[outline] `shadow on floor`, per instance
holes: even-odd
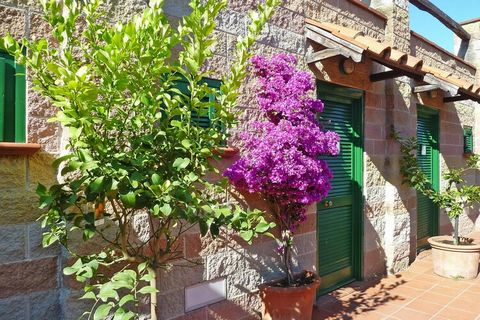
[[[367,312],[374,311],[379,307],[398,302],[403,302],[405,298],[395,293],[397,288],[408,282],[400,275],[388,278],[381,278],[373,280],[361,282],[355,282],[342,288],[318,298],[317,304],[314,310],[313,320],[336,319],[358,319],[358,315],[363,314]]]

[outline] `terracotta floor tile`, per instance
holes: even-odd
[[[439,312],[437,316],[447,317],[446,318],[454,320],[476,320],[478,316],[478,314],[467,312],[463,310],[452,308],[449,305],[448,307]]]
[[[364,312],[366,313],[361,313],[353,316],[352,319],[359,320],[381,320],[385,319],[385,315],[375,312]]]
[[[398,287],[393,289],[388,292],[392,295],[392,296],[400,298],[413,297],[417,297],[421,295],[425,290],[422,290],[410,287],[404,286],[400,286]]]
[[[462,295],[459,297],[453,300],[448,306],[450,308],[455,308],[469,312],[475,313],[477,316],[480,315],[480,299],[477,295],[473,295],[469,294],[470,298],[461,298],[465,295]]]
[[[414,310],[420,312],[428,314],[432,316],[438,312],[444,306],[434,303],[425,301],[418,298],[417,298],[405,306],[406,308]]]
[[[419,312],[418,311],[406,308],[403,308],[394,314],[392,316],[402,320],[429,320],[431,317],[431,315]]]
[[[446,286],[453,288],[462,288],[464,289],[471,286],[472,284],[472,282],[467,280],[461,280],[445,279],[445,281],[443,281],[441,285]]]
[[[458,288],[454,288],[441,285],[437,286],[430,291],[438,294],[445,295],[451,297],[455,297],[465,290],[466,289]]]
[[[426,281],[418,279],[414,279],[414,280],[409,281],[404,285],[410,287],[417,289],[424,290],[428,290],[432,288],[438,284],[435,283],[430,281]]]
[[[471,293],[476,294],[480,296],[480,286],[471,286],[471,287],[466,289],[466,291],[467,293]]]
[[[451,302],[452,301],[452,297],[435,293],[431,291],[427,291],[417,298],[418,300],[423,301],[434,303],[441,305],[442,307]]]
[[[432,259],[429,251],[424,251],[406,271],[396,275],[362,282],[355,282],[341,289],[319,298],[317,302],[317,307],[314,312],[313,320],[339,320],[343,319],[352,320],[420,320],[424,319],[433,320],[480,320],[480,276],[473,280],[457,280],[444,278],[434,274],[432,268]]]
[[[439,276],[435,274],[425,274],[418,276],[419,277],[417,278],[423,281],[429,281],[433,282],[437,284],[443,283],[450,280]]]
[[[386,316],[392,315],[399,311],[400,309],[404,307],[404,304],[400,305],[396,304],[389,303],[382,305],[375,308],[375,311]]]
[[[321,320],[334,319],[333,316],[333,314],[329,311],[321,309],[314,308],[313,314],[312,316],[312,320]]]

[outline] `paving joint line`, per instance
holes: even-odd
[[[471,287],[474,285],[472,284],[469,285],[469,286],[464,289],[454,297],[442,308],[429,318],[429,320],[431,320],[436,316],[438,315],[445,309],[457,298],[465,292]]]

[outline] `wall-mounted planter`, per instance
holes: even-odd
[[[477,276],[479,271],[480,255],[480,243],[475,242],[468,244],[453,245],[451,236],[438,236],[427,239],[432,248],[433,264],[435,273],[443,277],[457,279],[475,279]]]

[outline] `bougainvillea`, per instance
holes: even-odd
[[[250,132],[241,132],[242,150],[242,157],[224,172],[235,187],[248,192],[260,194],[269,204],[272,213],[279,222],[282,233],[282,250],[289,286],[292,279],[291,274],[289,250],[292,244],[293,233],[300,223],[306,219],[305,213],[307,205],[321,200],[327,196],[331,186],[330,182],[333,176],[325,161],[319,159],[319,155],[337,155],[339,138],[335,132],[323,131],[317,117],[323,110],[323,102],[310,96],[315,86],[312,77],[306,72],[297,70],[295,56],[286,54],[277,54],[269,58],[262,56],[256,56],[251,60],[258,81],[257,96],[258,104],[266,119],[262,121],[253,121],[249,123]]]

